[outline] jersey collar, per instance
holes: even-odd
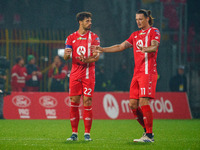
[[[149,29],[153,27],[149,27],[148,29],[144,30],[141,29],[141,32],[145,32],[149,30]]]
[[[89,31],[88,31],[84,34],[83,35],[81,34],[77,31],[77,34],[81,36],[86,36],[84,35],[88,34]]]

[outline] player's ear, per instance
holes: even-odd
[[[79,19],[79,25],[83,24],[82,23],[81,19],[80,21]]]
[[[146,18],[149,23],[150,18],[151,17],[148,17]]]

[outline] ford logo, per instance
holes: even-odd
[[[31,102],[31,101],[28,97],[21,95],[16,95],[18,96],[14,96],[12,99],[13,104],[18,107],[26,107],[30,106]]]
[[[56,106],[57,106],[57,101],[54,97],[50,96],[42,96],[39,100],[40,105],[47,108],[52,108]]]

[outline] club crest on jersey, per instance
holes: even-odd
[[[137,48],[138,49],[139,49],[138,45],[142,47],[143,45],[143,41],[142,40],[138,40],[136,44]]]
[[[86,52],[86,48],[83,46],[79,46],[77,49],[77,54],[80,55],[81,55],[81,52],[84,56]]]
[[[87,40],[87,38],[78,37],[77,40]]]

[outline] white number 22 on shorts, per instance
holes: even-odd
[[[86,88],[85,86],[84,90],[84,94],[87,95],[91,95],[92,89],[90,88]]]

